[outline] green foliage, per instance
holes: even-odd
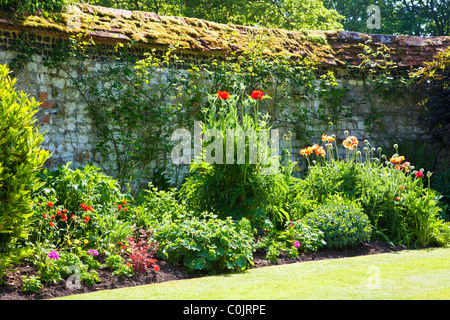
[[[330,123],[338,124],[340,120],[351,116],[351,110],[346,106],[348,99],[346,94],[348,89],[337,84],[334,74],[330,71],[323,75],[319,75],[318,68],[318,62],[312,57],[306,57],[302,59],[294,58],[288,55],[278,55],[268,58],[267,53],[273,49],[267,46],[267,36],[263,33],[257,34],[244,53],[233,54],[220,61],[214,62],[211,67],[204,67],[200,70],[205,70],[214,87],[223,90],[235,91],[235,88],[243,87],[248,89],[259,88],[265,88],[265,92],[272,98],[260,101],[260,109],[266,111],[270,115],[270,119],[278,119],[293,133],[296,140],[301,141],[308,141],[317,135],[317,126],[322,127],[326,130]],[[319,107],[312,107],[304,102],[313,100],[320,100]]]
[[[450,205],[450,168],[446,165],[443,170],[438,171],[434,172],[433,176],[431,178],[431,188],[437,191],[441,196],[440,202],[443,208],[442,217],[448,221],[450,221],[449,213]]]
[[[230,23],[240,25],[263,25],[267,27],[288,29],[289,30],[299,29],[316,30],[329,30],[342,29],[342,25],[338,22],[342,17],[334,10],[329,10],[323,6],[322,0],[284,0],[280,1],[258,0],[167,0],[161,1],[139,0],[111,1],[113,0],[89,0],[88,3],[115,7],[132,10],[151,11],[162,15],[190,17],[203,19],[221,23]]]
[[[9,71],[6,66],[0,65],[0,94],[1,98],[0,111],[0,250],[1,254],[7,254],[12,247],[19,245],[19,242],[27,237],[31,217],[33,213],[32,208],[32,195],[41,185],[35,175],[49,156],[48,151],[42,150],[40,146],[44,138],[39,132],[39,128],[34,125],[36,120],[34,116],[38,110],[39,103],[32,99],[30,100],[26,94],[15,90],[15,79],[11,80],[8,75]]]
[[[88,240],[91,244],[103,249],[108,248],[109,243],[116,243],[120,241],[124,241],[131,231],[131,223],[125,219],[127,207],[123,204],[133,200],[129,195],[122,194],[117,181],[101,172],[99,168],[88,165],[79,169],[71,169],[69,164],[54,170],[43,169],[39,176],[44,185],[34,196],[35,202],[33,220],[33,233],[30,241],[35,245],[44,244],[48,246],[67,247],[67,241],[82,240]],[[117,208],[121,204],[121,209]]]
[[[371,40],[363,44],[357,44],[363,51],[360,55],[362,59],[361,63],[356,66],[349,66],[355,73],[356,77],[361,77],[365,84],[364,89],[364,95],[360,103],[368,104],[370,108],[370,112],[366,117],[364,123],[367,131],[374,132],[376,129],[380,131],[384,129],[385,123],[382,121],[383,113],[378,110],[375,102],[381,98],[386,101],[390,101],[395,97],[403,97],[406,89],[407,80],[405,75],[398,71],[398,66],[396,62],[392,61],[390,54],[390,50],[385,44],[378,44],[374,45]]]
[[[60,11],[65,5],[71,2],[71,0],[0,0],[0,11],[10,11],[20,13],[47,12],[56,12]]]
[[[39,277],[37,276],[22,276],[23,285],[22,289],[23,291],[32,292],[38,292],[42,289],[43,285]]]
[[[298,258],[300,251],[305,252],[316,251],[325,245],[324,234],[323,232],[314,226],[308,225],[302,220],[295,221],[290,221],[286,222],[284,229],[280,230],[273,229],[271,230],[263,230],[266,234],[257,241],[255,248],[265,251],[265,258],[273,262],[277,262],[280,255],[284,254],[293,259]]]
[[[152,229],[158,226],[160,221],[168,220],[182,219],[188,212],[184,205],[176,199],[176,192],[174,189],[164,190],[160,190],[151,183],[149,183],[148,188],[144,190],[143,197],[140,204],[130,208],[130,212],[122,219],[134,224],[137,228]]]
[[[448,246],[450,243],[450,223],[440,218],[441,209],[439,205],[437,193],[433,189],[412,188],[411,192],[406,193],[401,199],[400,205],[404,205],[407,209],[408,213],[405,217],[405,223],[412,234],[411,235],[417,245],[421,247],[425,247],[429,245]],[[413,184],[421,184],[422,180],[415,180]]]
[[[87,165],[81,168],[71,168],[71,162],[55,169],[45,169],[40,172],[38,176],[43,185],[37,194],[53,202],[54,206],[61,206],[71,212],[79,211],[81,202],[87,205],[95,204],[97,209],[108,206],[112,206],[113,204],[122,200],[126,197],[121,191],[118,181],[103,173],[100,168],[92,165]]]
[[[398,34],[422,36],[429,36],[450,35],[450,24],[449,5],[447,0],[432,0],[418,1],[406,0],[396,1],[374,0],[361,0],[357,1],[349,0],[323,0],[325,7],[336,10],[345,17],[341,22],[346,30],[369,33],[386,34]],[[367,21],[374,12],[367,9],[372,5],[379,6],[381,13],[380,29],[369,29],[367,25]]]
[[[450,146],[450,112],[448,107],[450,104],[450,47],[438,53],[433,62],[425,63],[425,67],[413,74],[412,76],[419,85],[419,89],[425,96],[424,100],[420,103],[421,109],[420,123],[431,137],[433,142],[441,147],[446,147]]]
[[[84,251],[78,250],[77,252],[65,251],[56,252],[58,258],[52,258],[48,255],[50,251],[42,247],[38,247],[33,256],[29,259],[38,269],[37,275],[40,282],[45,283],[51,282],[56,283],[71,276],[76,272],[76,275],[85,285],[90,286],[99,281],[97,270],[100,266],[100,263],[95,258]],[[36,283],[38,281],[30,282],[30,286]]]
[[[132,277],[134,274],[133,267],[128,263],[126,263],[125,259],[121,256],[117,254],[113,254],[115,255],[110,255],[106,258],[104,266],[108,268],[113,271],[113,275],[116,275],[124,277]]]
[[[121,43],[107,51],[114,57],[112,63],[102,64],[97,68],[86,68],[85,63],[97,48],[95,43],[88,35],[89,29],[83,33],[56,44],[51,56],[44,61],[47,66],[60,69],[74,82],[87,106],[90,115],[94,123],[94,131],[98,140],[94,147],[93,158],[107,174],[118,179],[121,186],[133,181],[132,188],[136,192],[146,180],[140,178],[155,176],[154,180],[167,188],[168,182],[160,172],[165,172],[168,163],[167,156],[171,149],[170,134],[169,128],[174,125],[188,126],[187,120],[192,110],[188,107],[181,108],[182,102],[190,100],[189,87],[196,76],[191,72],[185,78],[175,66],[182,61],[173,53],[174,49],[170,48],[160,56],[157,51],[147,52],[144,58],[139,60],[133,53],[135,42],[125,45]],[[75,70],[82,70],[82,76],[76,78],[72,76]],[[167,72],[161,73],[164,68]]]
[[[201,130],[206,134],[214,132],[214,141],[211,136],[208,141],[203,141],[203,156],[200,162],[195,161],[191,164],[190,173],[180,190],[179,195],[186,203],[188,207],[200,213],[204,211],[213,212],[223,219],[229,216],[238,220],[245,217],[254,223],[264,220],[266,217],[274,222],[283,222],[287,217],[282,207],[288,188],[284,177],[280,172],[277,163],[278,155],[273,156],[271,149],[268,145],[269,141],[261,141],[261,136],[257,134],[267,129],[269,139],[270,131],[268,124],[269,115],[260,113],[258,107],[259,101],[249,97],[241,97],[237,94],[226,100],[222,100],[210,95],[210,105],[206,111],[205,120]],[[267,150],[267,164],[259,151],[264,149],[263,142]],[[239,149],[244,150],[245,154],[239,153]],[[228,132],[234,129],[234,135]],[[265,173],[264,170],[273,170]]]
[[[181,263],[190,271],[201,270],[211,273],[215,273],[239,271],[246,269],[252,264],[252,247],[253,241],[251,229],[249,222],[245,218],[239,221],[235,221],[228,218],[224,220],[210,214],[204,214],[203,217],[192,217],[181,219],[161,221],[159,226],[155,230],[153,236],[159,243],[159,249],[157,255],[171,263]]]
[[[363,153],[356,148],[352,150],[346,150],[346,160],[339,160],[334,154],[335,150],[330,143],[327,148],[328,158],[310,167],[306,177],[293,187],[294,191],[297,195],[290,207],[299,216],[317,213],[317,203],[325,204],[329,198],[339,196],[350,201],[356,201],[368,218],[373,229],[372,237],[379,240],[407,245],[415,244],[419,246],[425,246],[433,244],[446,245],[446,240],[450,235],[447,224],[440,218],[442,210],[438,194],[429,189],[431,173],[424,174],[422,169],[416,171],[413,166],[398,154],[398,146],[394,145],[395,154],[389,159],[383,154],[381,148],[376,149],[372,147],[368,141],[364,141]],[[423,179],[428,179],[428,189],[424,184]]]
[[[338,196],[331,196],[315,211],[307,214],[304,218],[307,225],[316,227],[323,232],[327,249],[335,249],[344,248],[357,245],[370,240],[372,229],[369,219],[364,213],[361,207],[354,202],[342,198]]]

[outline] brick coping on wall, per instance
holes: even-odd
[[[450,36],[430,37],[419,37],[415,36],[367,34],[347,31],[290,31],[279,29],[271,29],[234,25],[228,25],[192,18],[165,16],[159,16],[155,13],[123,10],[77,3],[48,18],[38,14],[21,17],[14,17],[5,13],[0,13],[0,30],[22,30],[42,35],[65,38],[80,32],[87,32],[96,42],[113,44],[119,42],[135,41],[143,47],[163,49],[178,44],[187,52],[199,55],[216,56],[224,55],[233,51],[240,52],[244,51],[252,40],[263,39],[267,45],[266,54],[271,55],[287,53],[294,57],[315,56],[323,66],[337,66],[358,65],[363,60],[360,55],[363,51],[359,44],[370,42],[374,45],[385,44],[390,50],[390,57],[401,68],[421,67],[426,62],[431,61],[438,52],[450,46]]]

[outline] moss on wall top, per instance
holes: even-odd
[[[292,31],[215,23],[199,19],[168,16],[159,16],[155,13],[123,10],[76,3],[55,14],[36,14],[24,16],[13,16],[0,12],[0,28],[21,29],[63,37],[86,31],[98,41],[111,42],[134,40],[141,45],[159,48],[177,45],[186,51],[207,55],[220,55],[235,51],[242,52],[258,41],[263,41],[267,49],[263,52],[269,55],[287,53],[296,56],[314,56],[325,65],[334,65],[359,64],[362,50],[357,44],[370,40],[374,43],[382,43],[392,48],[392,56],[405,66],[420,65],[434,56],[439,49],[450,46],[450,37],[423,38],[410,36],[397,36],[369,35],[355,32],[339,31]]]

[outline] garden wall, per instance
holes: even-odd
[[[402,98],[396,94],[385,97],[374,95],[371,99],[367,99],[367,84],[354,67],[359,66],[363,59],[361,45],[370,40],[372,45],[383,44],[390,49],[390,61],[396,64],[399,72],[421,66],[432,59],[436,53],[450,45],[450,37],[423,38],[410,36],[370,35],[344,31],[328,32],[293,32],[282,30],[266,30],[249,27],[218,24],[202,20],[176,17],[160,17],[155,14],[104,8],[86,5],[75,5],[64,12],[51,17],[33,16],[21,19],[0,15],[0,63],[11,65],[12,77],[18,77],[17,87],[42,102],[37,118],[42,131],[47,131],[43,147],[54,154],[48,162],[48,166],[56,166],[70,161],[78,166],[92,160],[92,153],[97,140],[93,131],[93,122],[86,109],[82,94],[74,81],[83,72],[81,68],[69,74],[60,69],[47,67],[44,63],[59,41],[86,30],[96,43],[99,51],[83,64],[86,69],[101,69],[102,65],[111,63],[111,56],[105,55],[106,49],[120,42],[136,42],[136,53],[141,55],[152,49],[163,51],[171,45],[177,44],[184,48],[179,51],[186,64],[176,66],[182,70],[189,63],[210,63],[215,58],[220,58],[232,51],[242,52],[262,30],[269,48],[267,55],[286,53],[296,57],[315,56],[320,63],[319,72],[333,71],[339,85],[349,89],[347,102],[353,116],[339,120],[339,129],[347,130],[361,140],[368,139],[376,143],[388,139],[395,142],[401,139],[426,139],[418,121],[418,102],[420,98],[412,87],[404,89]],[[315,108],[321,103],[317,100],[299,99],[299,105]],[[298,142],[293,145],[293,153],[297,156],[304,142]],[[220,89],[211,87],[211,93]],[[342,138],[343,132],[335,132]],[[320,139],[319,128],[316,142]],[[281,131],[285,127],[279,122]]]

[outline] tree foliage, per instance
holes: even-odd
[[[198,18],[221,23],[229,23],[241,25],[260,25],[273,28],[281,28],[291,30],[301,29],[334,30],[343,28],[339,21],[342,17],[334,10],[329,10],[325,8],[321,0],[283,0],[279,1],[269,0],[88,0],[89,3],[102,6],[132,10],[150,11],[163,15],[171,15]]]
[[[0,0],[0,11],[11,11],[19,13],[31,12],[44,11],[54,11],[56,12],[61,10],[64,5],[68,4],[71,0]]]
[[[450,35],[450,2],[447,0],[400,0],[396,1],[384,0],[324,0],[325,7],[335,10],[346,17],[342,22],[345,29],[351,31],[385,34],[402,34],[422,36],[435,35],[433,36]],[[367,21],[373,12],[367,9],[372,5],[380,7],[381,29],[369,29],[367,26]]]

